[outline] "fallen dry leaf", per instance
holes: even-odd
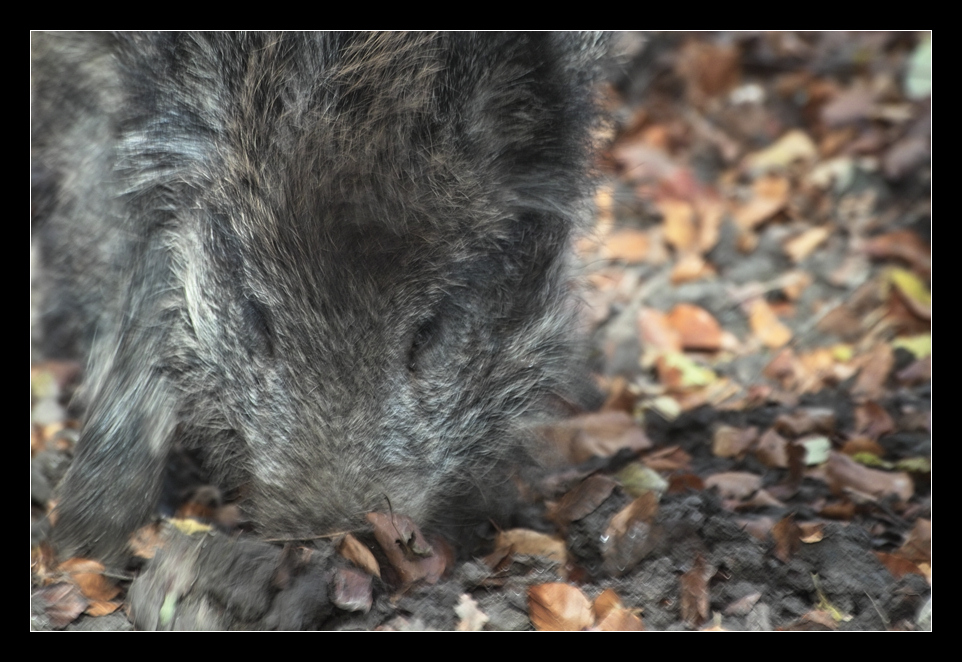
[[[81,593],[75,585],[68,583],[60,583],[42,588],[35,592],[34,599],[39,601],[44,613],[49,620],[51,627],[57,629],[64,628],[82,614],[87,609],[89,602]]]
[[[652,525],[658,509],[658,497],[651,491],[637,498],[616,514],[611,520],[602,539],[601,550],[604,571],[611,576],[622,576],[644,559],[655,549],[662,537],[661,529]]]
[[[596,629],[600,631],[644,631],[644,625],[642,620],[638,615],[627,609],[620,608],[612,610],[603,618],[599,619]]]
[[[876,551],[875,554],[879,560],[893,576],[899,579],[908,574],[917,574],[925,577],[925,573],[921,570],[917,564],[899,555]]]
[[[874,399],[881,398],[885,392],[884,386],[894,365],[894,355],[890,346],[886,343],[877,343],[870,352],[860,357],[859,363],[861,367],[852,390],[853,395]]]
[[[842,446],[840,450],[843,454],[853,457],[862,453],[868,453],[880,458],[885,455],[885,449],[876,441],[870,437],[860,436],[847,440]]]
[[[380,568],[373,554],[369,548],[350,534],[345,534],[337,547],[339,554],[359,568],[371,575],[381,578]]]
[[[90,601],[110,601],[119,594],[120,590],[110,578],[106,577],[104,565],[94,560],[82,558],[70,558],[59,565],[58,570],[67,574],[71,580]]]
[[[792,516],[788,515],[777,522],[772,529],[771,533],[775,543],[775,548],[774,553],[777,558],[784,563],[788,564],[801,545],[801,530],[795,522]]]
[[[618,483],[609,477],[598,474],[594,474],[583,481],[576,487],[564,495],[558,503],[551,516],[552,520],[563,526],[571,522],[580,520],[596,510],[603,502],[607,500]]]
[[[745,428],[737,428],[721,424],[714,432],[712,438],[712,452],[717,457],[740,457],[747,453],[758,437],[758,431],[757,427]]]
[[[607,259],[623,261],[629,263],[637,263],[645,261],[651,249],[651,238],[647,232],[631,229],[623,229],[611,233],[604,239],[603,254]]]
[[[679,446],[668,446],[653,452],[645,456],[644,460],[644,464],[650,468],[657,471],[668,471],[689,470],[692,456]]]
[[[495,542],[495,552],[508,552],[519,554],[539,556],[556,561],[563,566],[567,561],[567,553],[564,539],[527,529],[512,529],[498,533]]]
[[[924,275],[928,274],[931,268],[931,248],[920,238],[918,234],[910,230],[898,230],[867,239],[862,246],[863,251],[870,256],[877,258],[891,258],[903,261],[916,271]]]
[[[691,204],[686,201],[671,199],[663,199],[658,201],[657,206],[663,217],[664,236],[667,243],[680,253],[689,252],[695,248],[696,234],[694,215],[694,210]]]
[[[824,468],[830,489],[836,494],[843,494],[853,491],[857,494],[875,499],[880,499],[890,495],[896,496],[903,501],[907,501],[913,494],[913,483],[910,476],[903,472],[888,472],[867,468],[857,463],[841,453],[832,451]]]
[[[773,429],[768,429],[758,440],[752,452],[758,460],[768,467],[786,468],[788,465],[788,450],[787,452],[788,441]]]
[[[831,234],[832,230],[826,227],[811,228],[785,242],[784,247],[786,254],[793,262],[797,264],[813,253]]]
[[[798,160],[813,160],[818,157],[818,148],[806,132],[796,129],[787,132],[773,144],[762,150],[746,156],[744,160],[744,167],[754,174],[783,169]]]
[[[761,477],[756,474],[745,472],[722,472],[708,476],[705,480],[705,485],[707,489],[716,488],[723,498],[740,500],[749,497],[761,487]]]
[[[528,594],[529,617],[537,630],[544,631],[579,631],[591,626],[594,621],[591,603],[578,588],[562,583],[548,583],[529,587]]]
[[[728,92],[737,85],[741,75],[741,59],[737,47],[729,45],[717,45],[695,40],[691,40],[685,44],[678,57],[676,64],[677,73],[687,84],[689,99],[698,106],[710,99]]]
[[[92,600],[85,611],[86,614],[93,617],[100,617],[108,615],[118,610],[122,605],[121,601],[109,600]]]
[[[624,608],[620,598],[613,589],[607,588],[594,600],[593,607],[595,617],[599,620],[603,619],[611,610]]]
[[[784,346],[792,339],[792,332],[780,322],[770,306],[763,299],[756,299],[749,304],[749,322],[753,333],[768,347],[774,349]]]
[[[895,422],[886,410],[875,401],[869,401],[858,406],[855,411],[856,431],[867,436],[872,439],[877,439],[895,430]]]
[[[715,574],[715,569],[705,561],[701,554],[697,554],[692,568],[680,577],[681,588],[680,605],[680,615],[690,627],[697,627],[708,620],[710,612],[710,594],[707,581]]]
[[[638,314],[638,324],[639,336],[644,347],[662,351],[673,352],[681,351],[682,347],[680,334],[670,323],[666,314],[660,311],[650,308],[642,308]]]
[[[798,524],[800,531],[800,541],[806,544],[811,544],[819,542],[824,538],[824,525],[820,522],[803,522]]]
[[[722,343],[722,330],[716,319],[709,312],[698,306],[690,304],[678,304],[669,313],[667,319],[669,325],[678,332],[681,342],[682,348],[687,350],[714,351],[721,349]]]
[[[931,524],[930,520],[924,519],[917,519],[903,546],[898,550],[898,554],[917,563],[931,564]]]
[[[375,538],[396,572],[402,584],[409,585],[422,580],[429,584],[435,584],[444,573],[446,566],[445,558],[439,554],[435,554],[431,546],[427,542],[414,522],[408,516],[371,512],[366,517],[373,527]]]
[[[796,438],[811,434],[821,434],[830,435],[835,432],[836,426],[835,413],[830,409],[818,407],[797,408],[794,411],[779,415],[776,419],[774,425],[778,432],[792,438]]]
[[[550,425],[542,426],[541,431],[572,464],[579,464],[597,456],[608,457],[623,449],[638,451],[646,450],[651,447],[651,442],[631,416],[622,411],[604,411],[575,417]]]
[[[685,253],[676,259],[675,263],[671,270],[670,280],[673,285],[677,285],[702,279],[709,278],[715,275],[714,268],[699,255],[695,253]]]
[[[727,606],[724,611],[724,615],[737,616],[744,616],[751,612],[755,605],[762,596],[761,592],[753,592],[742,597],[734,601]]]

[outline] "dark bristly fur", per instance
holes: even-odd
[[[120,559],[130,533],[154,516],[166,463],[174,443],[202,452],[208,469],[225,488],[247,486],[245,506],[260,535],[297,539],[355,526],[366,511],[390,506],[426,525],[450,526],[498,512],[509,465],[523,456],[528,429],[577,388],[566,255],[588,188],[593,69],[603,41],[594,35],[542,33],[54,34],[33,34],[33,147],[36,349],[41,355],[87,357],[86,416],[74,464],[61,486],[55,539],[61,552]]]

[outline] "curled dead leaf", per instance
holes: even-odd
[[[529,587],[528,596],[529,616],[536,629],[543,631],[579,631],[591,626],[594,621],[591,603],[578,588],[562,583],[548,583]]]
[[[912,496],[914,489],[911,477],[904,472],[887,472],[864,467],[841,453],[832,452],[824,468],[830,489],[837,494],[853,492],[875,500],[891,495],[897,496],[901,501],[906,501]]]
[[[356,566],[371,575],[381,578],[380,568],[373,554],[369,548],[350,534],[346,534],[339,543],[337,549],[341,556],[350,561]]]
[[[540,556],[557,562],[563,566],[567,560],[567,552],[564,540],[528,529],[512,529],[498,533],[495,542],[495,552],[509,552],[517,554]]]

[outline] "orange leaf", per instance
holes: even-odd
[[[579,631],[591,626],[594,621],[590,602],[578,588],[562,583],[549,583],[529,587],[528,596],[529,616],[536,629],[543,631]]]

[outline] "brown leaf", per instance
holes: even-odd
[[[801,544],[801,529],[796,525],[792,516],[788,515],[775,524],[772,530],[772,536],[775,542],[775,549],[774,551],[776,558],[787,564],[798,550]]]
[[[644,631],[644,625],[642,620],[639,616],[627,609],[620,608],[610,611],[604,618],[600,619],[596,627],[600,631]]]
[[[853,491],[857,494],[879,500],[889,495],[894,495],[906,502],[913,494],[913,483],[910,476],[903,472],[886,472],[872,469],[862,466],[841,453],[831,452],[825,467],[825,472],[830,489],[836,494],[844,494]]]
[[[856,511],[856,507],[854,503],[848,500],[845,500],[827,504],[817,512],[821,516],[830,519],[845,521],[851,520],[854,516]]]
[[[613,589],[607,588],[594,600],[593,608],[596,619],[601,620],[612,610],[617,609],[624,609],[621,599]]]
[[[44,584],[49,583],[56,570],[57,562],[55,553],[51,543],[45,540],[31,549],[31,572],[40,579]]]
[[[862,247],[865,253],[873,257],[882,259],[893,258],[905,262],[920,274],[927,275],[931,268],[931,248],[920,238],[918,234],[910,230],[898,230],[867,239]]]
[[[608,457],[623,449],[642,451],[651,447],[651,442],[630,415],[621,411],[605,411],[574,417],[542,428],[543,432],[572,463],[579,464],[595,457]]]
[[[786,207],[787,200],[762,197],[756,197],[734,210],[733,215],[735,221],[742,230],[750,230],[770,219]]]
[[[666,314],[652,308],[642,308],[638,314],[638,324],[639,336],[643,346],[653,349],[674,352],[681,351],[682,346],[680,333],[671,325]]]
[[[785,242],[784,247],[787,256],[796,264],[800,262],[813,253],[822,243],[826,241],[831,234],[831,229],[823,226],[809,229]]]
[[[775,524],[774,520],[768,517],[763,516],[745,520],[739,520],[738,522],[742,529],[750,535],[759,540],[767,541],[770,533]]]
[[[905,542],[899,550],[900,555],[917,563],[931,564],[931,522],[926,519],[918,519]]]
[[[69,583],[60,583],[39,589],[35,595],[35,599],[39,601],[52,627],[58,629],[65,627],[83,613],[89,605],[89,601],[85,599],[77,587]]]
[[[712,442],[712,452],[717,457],[742,457],[749,449],[758,437],[758,427],[742,428],[737,428],[721,424],[714,432]]]
[[[921,384],[931,380],[931,354],[923,359],[917,360],[896,374],[898,380],[902,385],[911,386]]]
[[[77,585],[85,597],[93,601],[100,600],[111,600],[119,594],[120,590],[113,581],[105,576],[105,567],[100,563],[93,560],[81,558],[72,558],[61,563],[58,569],[62,572],[67,573],[73,583]]]
[[[567,561],[567,554],[565,541],[559,538],[527,529],[512,529],[498,533],[495,540],[495,552],[508,551],[515,554],[539,556],[556,561],[563,566]]]
[[[773,507],[778,508],[784,508],[784,503],[771,494],[767,489],[760,489],[746,501],[743,501],[740,507],[749,510]]]
[[[751,612],[755,605],[762,596],[761,592],[753,592],[734,601],[727,606],[724,611],[724,615],[737,616],[744,616]]]
[[[841,125],[868,118],[872,112],[875,99],[875,92],[868,87],[859,86],[839,94],[822,108],[822,120],[831,127],[836,127]]]
[[[704,483],[700,476],[687,472],[669,476],[669,486],[667,492],[669,494],[676,494],[683,493],[687,491],[700,491],[705,488]]]
[[[693,103],[700,105],[709,99],[726,93],[737,85],[741,74],[740,68],[741,56],[737,47],[729,45],[717,45],[693,39],[683,46],[677,61],[677,73],[686,81],[690,98]]]
[[[811,544],[819,542],[824,538],[824,525],[820,522],[804,522],[798,524],[800,531],[801,541],[806,544]]]
[[[544,631],[579,631],[591,626],[594,621],[590,602],[579,589],[569,585],[560,583],[548,583],[529,587],[528,594],[529,617],[537,630]]]
[[[876,551],[875,554],[879,560],[896,579],[900,579],[908,574],[917,574],[924,577],[925,575],[915,563],[907,559],[897,555]]]
[[[650,251],[651,239],[647,232],[631,229],[624,229],[610,233],[604,240],[603,254],[607,259],[618,260],[630,263],[644,262]]]
[[[876,441],[869,437],[859,436],[848,440],[844,443],[840,451],[844,454],[851,457],[861,453],[869,453],[880,458],[885,455],[885,449]]]
[[[782,434],[794,438],[812,434],[821,434],[830,435],[835,432],[836,425],[834,411],[828,408],[812,407],[798,408],[789,413],[779,415],[775,421],[775,429]]]
[[[888,412],[875,401],[869,401],[856,407],[855,414],[856,431],[873,439],[877,439],[895,430],[895,424]],[[876,454],[881,456],[885,452]]]
[[[752,453],[766,466],[774,468],[786,468],[788,465],[788,440],[781,436],[773,429],[768,429],[758,440]]]
[[[627,379],[621,376],[615,376],[602,390],[608,393],[606,400],[600,411],[618,411],[629,413],[633,411],[636,403],[639,399],[639,395],[630,389],[628,383]]]
[[[681,576],[680,614],[683,620],[691,627],[697,627],[709,619],[710,608],[710,594],[708,584],[708,580],[714,575],[715,569],[705,561],[701,554],[697,554],[692,568]]]
[[[661,527],[654,527],[652,523],[658,510],[658,498],[653,492],[646,492],[616,514],[611,520],[602,539],[601,551],[604,573],[613,576],[622,576],[644,559],[656,548],[662,537]]]
[[[805,477],[805,462],[806,450],[803,444],[796,443],[788,443],[785,448],[788,461],[788,472],[782,483],[768,487],[768,491],[777,499],[786,500],[794,496],[798,491]]]
[[[885,392],[884,385],[894,365],[894,357],[891,347],[885,343],[877,343],[870,353],[861,358],[861,369],[852,390],[853,395],[876,399],[880,398]]]
[[[768,347],[774,349],[785,345],[792,339],[792,333],[786,326],[781,323],[769,305],[763,299],[756,299],[749,304],[749,322],[753,333]]]
[[[350,534],[345,534],[337,548],[339,554],[357,567],[374,576],[381,577],[380,568],[378,563],[370,549]]]
[[[605,475],[595,474],[582,481],[578,486],[564,495],[555,508],[552,519],[564,527],[571,522],[580,520],[591,513],[607,500],[618,483]]]
[[[435,584],[445,572],[445,558],[439,554],[435,554],[431,546],[427,542],[414,522],[408,516],[371,512],[366,517],[373,527],[375,538],[404,586],[422,580],[429,584]]]
[[[899,140],[888,149],[884,155],[882,164],[885,175],[891,179],[901,179],[921,166],[928,163],[931,157],[928,138],[920,136],[908,136]]]
[[[122,602],[118,601],[96,600],[91,602],[85,611],[86,614],[93,617],[99,617],[108,615],[114,612],[122,606]]]
[[[811,161],[818,157],[818,150],[811,138],[803,131],[794,129],[787,132],[773,144],[762,150],[749,155],[744,160],[744,165],[751,173],[762,173],[777,170],[781,170],[798,160]]]
[[[702,279],[709,278],[715,275],[715,271],[712,266],[708,263],[699,255],[695,253],[684,253],[676,259],[675,263],[671,270],[670,276],[670,280],[673,285],[677,285]]]
[[[129,543],[134,555],[143,559],[152,559],[155,555],[157,550],[162,549],[165,543],[165,536],[162,523],[158,522],[144,526],[137,530],[131,537]]]
[[[650,468],[657,471],[670,471],[685,470],[689,469],[692,458],[686,451],[679,446],[669,446],[653,452],[644,457],[644,464]]]
[[[660,199],[657,204],[659,210],[662,214],[665,240],[678,252],[690,252],[695,248],[696,232],[693,207],[689,202],[675,199]]]
[[[702,308],[691,304],[678,304],[669,312],[667,320],[670,326],[677,331],[680,337],[682,348],[690,350],[716,351],[722,348],[722,333],[720,325],[710,313]]]
[[[755,474],[746,472],[722,472],[708,476],[705,480],[705,485],[707,489],[716,488],[723,498],[740,500],[748,497],[761,487],[761,477]]]

